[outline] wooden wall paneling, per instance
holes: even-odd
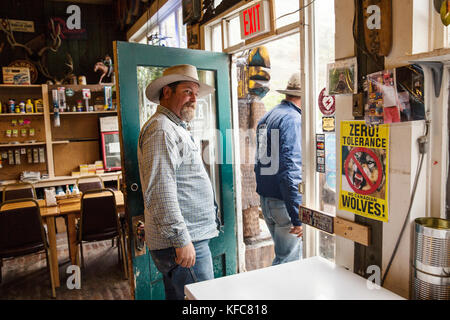
[[[79,171],[79,164],[93,164],[96,160],[101,160],[99,141],[84,141],[82,142],[74,142],[63,144],[57,144],[53,145],[53,152],[55,168],[55,176],[70,176],[72,171]]]
[[[114,8],[112,3],[107,5],[99,5],[93,4],[77,3],[81,10],[81,27],[86,30],[86,39],[64,39],[57,54],[49,55],[49,65],[50,73],[55,74],[62,75],[66,69],[65,64],[66,54],[70,53],[74,63],[74,68],[73,73],[76,75],[82,75],[86,76],[88,85],[98,83],[99,78],[99,74],[94,72],[94,65],[99,59],[103,59],[106,54],[112,55],[112,40],[125,40],[125,32],[120,31],[114,15]],[[66,2],[49,2],[46,6],[46,17],[57,16],[67,19],[66,8],[71,4]]]
[[[68,114],[66,115],[60,114],[60,127],[54,127],[53,122],[53,114],[51,118],[52,124],[52,133],[54,141],[63,140],[77,140],[98,139],[100,138],[99,131],[98,115],[96,114],[88,115],[84,114],[78,115]]]

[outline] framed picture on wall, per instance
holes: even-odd
[[[357,93],[357,62],[356,57],[338,61],[327,65],[327,95],[348,95]]]
[[[192,24],[196,23],[199,19],[201,15],[201,0],[182,0],[183,25],[184,24]]]
[[[199,24],[194,24],[196,25],[187,25],[187,36],[188,48],[193,49],[200,49],[200,31]]]

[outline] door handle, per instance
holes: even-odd
[[[130,188],[131,188],[132,191],[135,192],[139,189],[139,187],[137,183],[133,183]]]

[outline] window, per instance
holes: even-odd
[[[230,19],[226,25],[227,25],[228,33],[227,31],[228,37],[228,47],[231,47],[238,44],[242,42],[240,28],[240,20],[239,15],[236,16]]]
[[[299,19],[299,12],[298,14],[299,6],[299,1],[285,0],[275,0],[276,23],[276,27],[278,28],[297,22]]]
[[[138,28],[138,31],[136,31],[129,37],[129,41],[132,41],[144,44],[167,46],[172,47],[187,48],[187,36],[186,27],[183,23],[182,12],[182,5],[181,0],[170,0],[160,7],[157,13],[147,19],[141,27],[132,26],[132,30]]]
[[[252,2],[245,2],[238,8],[224,16],[219,16],[215,19],[202,26],[205,36],[205,50],[219,51],[219,42],[223,52],[235,53],[266,42],[270,39],[257,40],[260,42],[255,44],[255,39],[251,39],[243,40],[241,37],[239,12],[251,6]],[[275,23],[271,27],[268,37],[279,37],[286,33],[293,33],[292,30],[297,28],[298,33],[298,27],[295,23],[299,21],[299,0],[267,0],[269,11],[274,10],[276,17]],[[223,49],[216,36],[220,32],[215,28],[221,28],[223,36]],[[289,25],[291,26],[282,30],[282,33],[277,33],[278,30]]]
[[[334,4],[334,0],[322,0],[314,2],[315,22],[314,26],[315,50],[315,84],[314,101],[318,101],[319,95],[322,89],[326,87],[327,64],[334,62],[335,43],[334,38],[335,31]],[[336,170],[336,142],[335,132],[324,132],[322,129],[322,120],[323,116],[317,105],[315,108],[316,127],[315,134],[325,134],[325,173],[316,173],[317,188],[314,193],[317,195],[316,204],[316,208],[331,215],[335,216]],[[335,236],[320,231],[316,231],[317,254],[327,259],[334,260],[335,252]]]
[[[212,27],[211,38],[211,51],[218,52],[222,52],[222,31],[221,26],[220,24],[216,24],[216,25]]]
[[[295,34],[264,44],[268,51],[270,59],[271,67],[269,71],[271,79],[270,80],[270,90],[262,100],[268,111],[281,102],[282,99],[284,99],[284,95],[277,92],[276,89],[285,89],[288,80],[293,73],[300,70],[300,41],[299,34],[295,32]],[[285,62],[289,60],[289,64]]]

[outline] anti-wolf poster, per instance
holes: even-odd
[[[388,171],[389,129],[389,125],[385,125],[367,126],[364,121],[341,121],[341,128],[340,140],[341,152],[341,179],[339,197],[339,209],[351,212],[368,218],[386,222],[388,221]]]

